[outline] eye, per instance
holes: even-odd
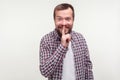
[[[69,17],[67,17],[66,20],[69,21],[72,19]]]
[[[55,19],[57,19],[57,21],[61,21],[62,19],[63,18],[59,17]]]

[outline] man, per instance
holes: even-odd
[[[85,40],[81,34],[76,32],[72,30],[73,26],[74,18],[74,10],[73,6],[67,3],[64,3],[57,5],[54,10],[54,15],[55,29],[51,32],[50,33],[45,35],[41,40],[40,45],[40,68],[41,74],[48,78],[48,80],[93,80],[92,65],[92,64],[90,60],[88,49]]]

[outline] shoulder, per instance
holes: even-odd
[[[74,44],[79,45],[82,47],[85,47],[86,49],[87,45],[86,41],[84,37],[81,33],[80,33],[73,31],[72,34],[72,39],[74,43]]]
[[[53,36],[54,38],[54,31],[52,31],[48,33],[41,38],[41,42],[48,42],[54,39]]]
[[[72,37],[76,39],[84,39],[85,40],[84,36],[80,33],[78,32],[72,31]]]

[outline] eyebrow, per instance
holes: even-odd
[[[61,18],[61,16],[57,16],[55,17]],[[67,18],[71,18],[69,17],[64,17]]]

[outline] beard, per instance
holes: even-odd
[[[62,31],[61,27],[63,26],[57,26],[55,29],[60,37],[62,37]],[[72,26],[68,25],[70,26],[67,26],[67,30],[65,30],[65,34],[70,34],[72,30]]]

